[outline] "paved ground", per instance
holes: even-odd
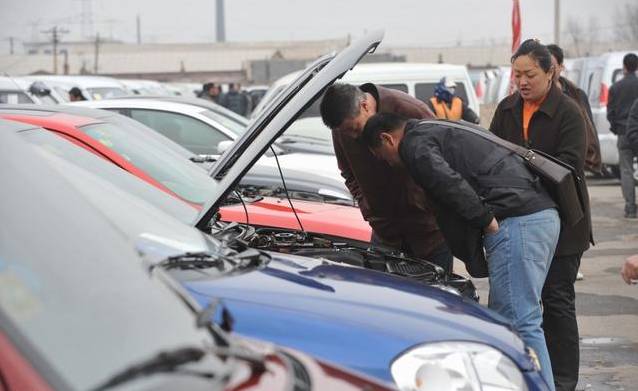
[[[638,221],[623,219],[623,203],[618,180],[589,180],[589,186],[595,238],[598,243],[584,255],[581,266],[581,272],[585,275],[585,279],[576,283],[577,297],[577,309],[581,338],[581,361],[580,380],[577,390],[598,391],[617,390],[638,391],[638,285],[627,286],[622,280],[619,273],[621,264],[628,255],[638,254]],[[488,283],[485,279],[474,280],[481,294],[481,303],[487,298]],[[460,270],[463,265],[458,265],[455,270]]]

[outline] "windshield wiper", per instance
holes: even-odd
[[[169,257],[162,261],[150,266],[151,272],[155,267],[160,267],[167,270],[175,268],[186,269],[200,269],[214,267],[220,270],[223,270],[225,265],[224,261],[230,262],[232,264],[236,263],[231,258],[222,254],[213,254],[205,252],[185,252],[187,253]]]
[[[161,352],[155,356],[126,368],[113,376],[100,385],[92,389],[94,391],[102,391],[136,379],[158,373],[173,373],[188,374],[209,379],[215,378],[215,373],[180,369],[183,365],[199,361],[205,356],[207,352],[201,348],[189,347],[183,347],[172,350]]]

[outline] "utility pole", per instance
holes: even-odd
[[[224,0],[216,0],[216,40],[219,44],[226,41],[225,32],[225,19],[224,4]]]
[[[96,35],[95,41],[94,54],[94,74],[98,74],[99,49],[100,43],[100,37],[98,32]]]
[[[555,16],[554,25],[554,44],[560,46],[560,0],[554,0],[554,18]]]
[[[137,14],[136,19],[137,41],[137,44],[140,45],[141,43],[141,25],[140,16],[141,15]]]
[[[59,28],[55,26],[50,29],[41,32],[47,34],[51,34],[51,36],[53,47],[53,74],[57,74],[57,68],[58,63],[57,58],[58,50],[57,48],[60,41],[60,35],[68,33],[69,31],[65,29]]]

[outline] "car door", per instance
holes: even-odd
[[[217,129],[197,119],[183,114],[159,110],[131,108],[124,110],[118,110],[118,112],[138,121],[160,133],[183,147],[196,154],[203,155],[218,155],[217,145],[222,141],[233,140]]]

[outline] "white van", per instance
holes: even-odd
[[[479,102],[465,65],[415,63],[371,63],[358,65],[338,81],[358,85],[370,82],[378,85],[403,91],[418,99],[427,102],[433,95],[434,87],[444,75],[451,79],[457,84],[456,95],[462,98],[475,113],[479,116]],[[313,105],[309,107],[291,127],[286,131],[287,135],[315,137],[327,140],[331,140],[330,132],[321,121],[319,109],[320,98]],[[270,88],[253,112],[253,117],[257,116],[269,103],[276,96],[293,80],[298,76],[299,72],[295,72],[279,79]]]
[[[623,67],[622,62],[625,55],[631,52],[638,53],[638,49],[634,51],[618,52],[610,52],[593,59],[589,59],[585,62],[579,86],[587,93],[592,110],[594,122],[598,132],[600,142],[602,163],[617,177],[619,173],[618,168],[619,163],[617,145],[617,136],[610,132],[610,125],[607,119],[607,105],[609,93],[609,89],[612,85],[623,77]]]

